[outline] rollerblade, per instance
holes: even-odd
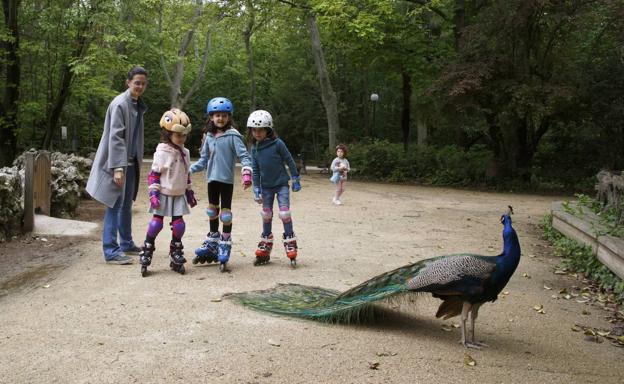
[[[170,266],[172,270],[181,274],[185,273],[184,263],[186,263],[186,259],[184,258],[183,247],[182,242],[172,242],[170,245]]]
[[[154,245],[150,243],[145,242],[139,254],[141,267],[141,274],[144,278],[147,274],[147,267],[151,265],[152,257],[155,250]]]
[[[288,235],[287,236],[284,232],[283,237],[283,242],[287,257],[289,258],[291,263],[291,267],[296,268],[297,247],[298,249],[296,238],[294,234]]]
[[[227,265],[230,257],[232,244],[231,236],[226,240],[222,235],[218,244],[218,260],[220,264],[220,272],[229,272]]]
[[[254,262],[254,266],[256,266],[269,263],[270,258],[270,254],[272,250],[273,244],[273,234],[271,233],[267,236],[261,236],[261,240],[258,245],[257,249],[255,252],[256,258]]]
[[[200,263],[200,264],[216,262],[218,261],[218,245],[221,234],[217,231],[218,232],[210,232],[205,240],[200,247],[195,250],[196,255],[191,262],[194,264]]]

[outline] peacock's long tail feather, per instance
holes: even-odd
[[[378,275],[361,284],[342,293],[337,291],[318,287],[293,284],[280,284],[273,288],[265,290],[229,294],[225,296],[253,309],[289,316],[332,322],[336,321],[348,323],[367,319],[374,314],[373,303],[384,300],[391,300],[398,295],[407,292],[406,279],[424,267],[426,263],[421,262],[412,264]]]

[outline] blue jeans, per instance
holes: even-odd
[[[263,188],[261,193],[263,201],[263,208],[268,208],[272,209],[274,204],[275,197],[277,197],[278,205],[278,209],[282,207],[290,207],[290,203],[289,186],[287,185],[273,188]],[[289,222],[284,222],[284,229],[285,233],[289,234],[293,234],[293,228],[292,221],[287,221]],[[268,235],[272,230],[272,222],[263,222],[263,234]]]
[[[132,237],[132,209],[134,193],[136,185],[136,170],[135,166],[130,166],[126,168],[125,181],[125,189],[123,195],[119,197],[112,208],[107,207],[105,213],[103,227],[103,250],[105,259],[109,260],[120,254],[125,250],[131,249],[135,247]],[[119,234],[120,244],[117,240]]]

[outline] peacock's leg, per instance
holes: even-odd
[[[483,347],[488,347],[488,345],[484,343],[475,341],[475,326],[476,320],[478,316],[478,311],[481,305],[482,304],[478,303],[472,305],[469,316],[470,318],[470,341],[467,343],[470,345],[463,344],[468,347],[471,348],[479,349]]]
[[[467,343],[466,336],[466,323],[472,304],[468,302],[464,301],[463,303],[461,315],[461,320],[460,324],[461,328],[461,344],[467,347],[469,347]]]

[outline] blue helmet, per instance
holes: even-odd
[[[223,97],[217,97],[210,100],[207,105],[206,112],[210,115],[217,112],[225,112],[231,115],[233,114],[233,106],[232,102],[228,99]]]

